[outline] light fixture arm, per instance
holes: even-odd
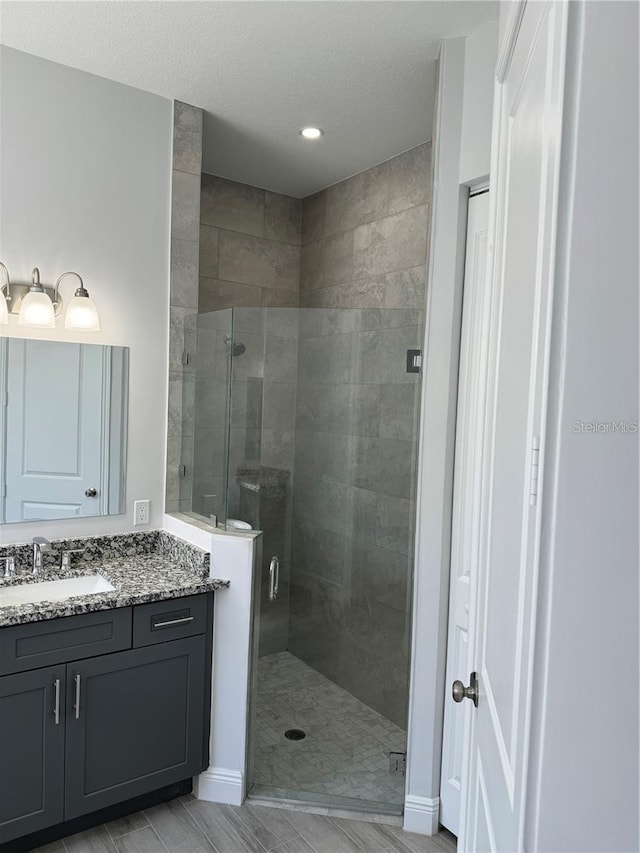
[[[0,286],[0,292],[4,292],[5,298],[7,303],[10,303],[12,299],[11,290],[11,285],[9,271],[4,263],[0,262],[0,267],[4,274],[6,279],[6,283]]]
[[[39,268],[35,267],[32,271],[32,279],[31,290],[39,292],[44,292],[44,289],[40,281],[40,275]]]
[[[53,305],[57,307],[59,300],[59,286],[62,280],[67,276],[74,276],[80,281],[80,287],[75,291],[75,296],[88,297],[89,295],[87,291],[84,287],[83,281],[81,277],[78,273],[71,271],[67,271],[60,276],[56,282],[54,289]]]

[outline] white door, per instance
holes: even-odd
[[[482,373],[482,361],[478,356],[483,344],[486,319],[486,284],[487,238],[489,211],[489,192],[469,198],[467,229],[456,429],[448,637],[447,648],[446,685],[457,679],[465,680],[469,672],[468,645],[470,567],[472,563],[473,532],[477,525],[477,512],[480,484],[480,462],[482,447],[482,421],[480,415],[484,398],[485,378]],[[440,799],[440,822],[454,834],[458,835],[464,728],[465,717],[470,713],[469,703],[457,704],[449,700],[445,703]]]
[[[472,617],[469,628],[471,665],[478,677],[478,707],[471,709],[465,752],[459,844],[462,851],[521,851],[523,846],[539,540],[539,523],[543,484],[541,476],[544,449],[551,297],[553,287],[556,220],[566,36],[567,4],[560,2],[514,4],[509,38],[499,60],[494,112],[489,284],[491,300],[478,558],[471,570]]]
[[[6,445],[5,449],[4,520],[8,522],[96,515],[104,511],[103,471],[107,462],[103,439],[107,414],[104,410],[106,397],[103,392],[109,368],[106,347],[33,340],[9,339],[7,356],[5,425]],[[94,489],[95,497],[84,493]]]

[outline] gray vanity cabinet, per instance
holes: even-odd
[[[59,773],[64,761],[65,730],[63,701],[56,702],[64,686],[65,666],[60,665],[0,678],[0,736],[2,740],[0,755],[0,842],[41,829],[61,821],[64,814],[64,793]]]
[[[207,593],[164,601],[4,628],[0,632],[0,844],[172,785],[200,773],[208,764],[213,596]]]
[[[205,639],[201,636],[149,646],[68,665],[66,761],[65,766],[65,819],[70,819],[122,801],[193,775],[202,769],[202,737],[205,701],[202,688],[205,659]]]

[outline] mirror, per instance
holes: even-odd
[[[125,491],[129,349],[124,347],[10,338],[0,338],[0,414],[0,523],[118,514],[125,511]]]

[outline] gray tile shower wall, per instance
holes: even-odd
[[[203,173],[201,185],[200,246],[200,284],[199,313],[232,307],[297,307],[299,298],[301,209],[300,200]]]
[[[398,156],[303,200],[300,299],[300,307],[405,308],[423,309],[424,305],[426,254],[431,195],[430,169],[431,143],[427,142]]]
[[[246,349],[233,360],[229,462],[229,515],[244,520],[263,530],[262,596],[259,655],[286,650],[288,640],[288,588],[290,572],[291,528],[298,342],[298,308],[263,309],[259,308],[236,308],[234,312],[234,342],[242,344]],[[268,596],[269,562],[274,555],[280,562],[280,594],[276,601],[270,602]]]
[[[328,309],[321,312],[301,310],[294,469],[289,650],[362,701],[398,725],[405,726],[409,654],[413,531],[420,375],[406,372],[406,350],[422,346],[422,312],[415,310],[358,310]]]
[[[300,312],[292,533],[292,560],[288,647],[291,652],[399,726],[406,726],[415,504],[415,482],[420,376],[406,372],[406,349],[422,348],[430,190],[430,146],[428,142],[303,201],[300,306],[336,309]]]
[[[192,488],[195,397],[195,320],[198,310],[198,291],[200,220],[200,182],[202,151],[202,110],[178,101],[174,101],[170,291],[170,350],[167,470],[165,507],[168,512],[190,510]]]

